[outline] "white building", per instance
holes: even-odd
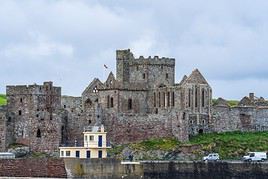
[[[83,132],[84,138],[84,146],[80,147],[72,146],[74,147],[59,147],[60,151],[60,157],[69,158],[106,158],[107,156],[107,148],[112,148],[107,144],[106,137],[106,133],[108,133],[104,131],[104,126],[102,125],[100,126],[86,127]]]

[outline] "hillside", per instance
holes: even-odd
[[[171,160],[200,160],[206,153],[216,152],[220,154],[221,159],[239,159],[245,154],[250,151],[268,151],[268,132],[247,132],[243,133],[239,132],[229,132],[225,133],[217,133],[205,134],[201,135],[191,138],[189,142],[185,143],[181,143],[173,139],[153,139],[146,141],[124,145],[116,146],[110,150],[110,155],[121,159],[127,157],[129,153],[132,153],[136,159],[148,160],[148,159]]]
[[[237,100],[227,100],[228,105],[231,107],[236,107],[238,105],[239,101]],[[212,99],[212,104],[215,105],[217,100],[218,99]]]
[[[7,104],[6,103],[6,95],[2,94],[0,94],[0,106],[3,105]]]

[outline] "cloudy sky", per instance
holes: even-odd
[[[179,82],[184,74],[189,75],[193,69],[198,68],[203,74],[212,87],[215,98],[221,96],[228,99],[239,99],[252,91],[258,96],[268,97],[268,0],[261,0],[176,0],[172,1],[166,0],[138,0],[134,1],[118,0],[98,0],[94,1],[78,0],[63,1],[59,0],[16,0],[0,0],[0,93],[5,93],[5,85],[42,83],[44,81],[53,81],[55,85],[62,86],[62,94],[79,96],[94,77],[98,77],[102,80],[106,79],[106,75],[111,71],[115,72],[115,49],[130,49],[136,57],[154,55],[176,58],[176,81]],[[105,71],[103,64],[107,65],[109,69]]]

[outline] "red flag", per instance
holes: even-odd
[[[107,67],[104,63],[104,67],[107,69],[108,69],[108,65]]]

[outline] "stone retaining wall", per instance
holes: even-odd
[[[64,165],[64,161],[61,159],[48,159],[44,158],[36,159],[33,158],[29,159],[0,159],[0,176],[3,177],[46,177],[61,178],[65,178],[67,177]]]

